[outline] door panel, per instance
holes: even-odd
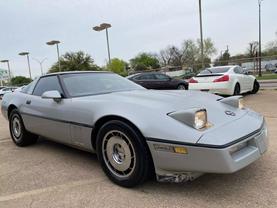
[[[63,143],[71,143],[70,138],[70,117],[71,113],[66,106],[70,105],[72,99],[63,99],[59,102],[56,102],[52,99],[44,99],[37,96],[29,95],[27,100],[21,110],[22,115],[26,129],[36,134],[56,140]]]
[[[58,103],[52,99],[44,99],[41,97],[44,92],[54,90],[59,92],[64,97],[64,93],[59,82],[58,76],[54,75],[49,76],[41,77],[38,81],[31,95],[27,95],[22,107],[21,107],[20,111],[22,115],[26,129],[36,134],[56,140],[60,142],[71,144],[70,135],[70,124],[71,112],[67,106],[71,104],[71,99],[61,99]]]

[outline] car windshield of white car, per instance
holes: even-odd
[[[199,75],[203,75],[216,74],[222,74],[227,72],[231,67],[215,67],[213,68],[208,68],[200,72]]]
[[[65,74],[61,75],[61,79],[64,86],[67,92],[70,97],[74,97],[92,95],[108,93],[122,91],[126,91],[144,89],[144,88],[138,85],[127,79],[115,74],[111,73],[78,73],[74,74]]]

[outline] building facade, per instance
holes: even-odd
[[[4,69],[1,69],[0,67],[0,86],[3,86],[4,84],[4,83],[8,82],[9,78],[8,71]]]

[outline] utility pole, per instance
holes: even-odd
[[[259,10],[259,56],[258,60],[259,64],[259,77],[263,76],[262,75],[261,70],[261,54],[262,56],[261,51],[261,2],[264,0],[258,0]]]
[[[201,60],[203,70],[205,68],[204,61],[204,52],[203,39],[202,24],[202,11],[201,0],[199,0],[199,10],[200,26],[200,34],[201,50]]]

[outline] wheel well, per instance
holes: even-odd
[[[135,125],[130,121],[129,120],[119,116],[110,115],[112,116],[105,116],[101,118],[96,122],[92,131],[91,138],[92,147],[96,150],[96,143],[97,135],[101,127],[106,123],[113,120],[118,120],[126,123],[132,127],[141,137],[142,138],[149,155],[150,159],[150,170],[149,177],[154,177],[155,175],[155,169],[153,160],[152,155],[148,146],[145,138],[141,132],[136,125]]]
[[[188,89],[188,84],[184,83],[179,83],[177,86],[177,87],[182,86],[186,87],[184,88],[187,89]]]
[[[140,131],[133,123],[126,119],[122,117],[118,116],[110,115],[112,116],[105,116],[101,118],[96,122],[92,131],[92,135],[91,138],[92,142],[92,146],[95,150],[96,148],[96,143],[97,135],[101,127],[106,123],[112,120],[117,120],[122,121],[126,123],[136,130],[141,136],[143,139],[144,137]]]
[[[237,81],[234,86],[234,90],[237,85],[238,85],[241,91],[241,87],[239,82]]]
[[[10,113],[13,112],[11,111],[18,108],[16,106],[12,104],[12,106],[11,104],[8,108],[8,119],[10,117]]]

